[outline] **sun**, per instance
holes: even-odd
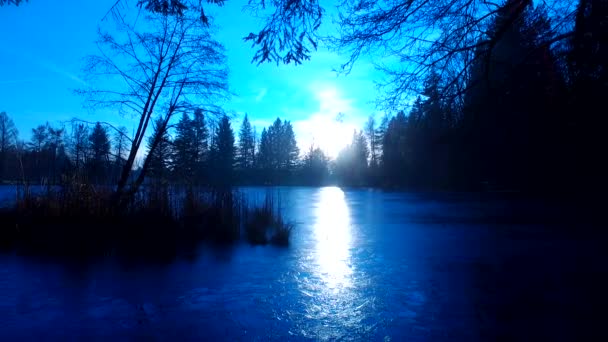
[[[298,124],[298,133],[302,140],[300,140],[300,146],[303,152],[307,152],[311,145],[322,150],[328,158],[334,159],[338,156],[339,152],[347,146],[352,140],[353,133],[358,127],[350,122],[341,122],[337,120],[335,115],[315,114],[305,121]]]
[[[349,127],[349,125],[331,120],[323,120],[326,121],[319,125],[317,130],[313,134],[315,145],[321,148],[328,157],[334,159],[338,156],[339,152],[349,144],[353,134],[354,128]]]
[[[315,84],[310,89],[319,103],[319,107],[316,113],[312,114],[305,119],[297,121],[294,125],[299,141],[299,145],[304,154],[312,146],[320,148],[329,159],[335,159],[341,151],[351,142],[354,131],[360,128],[357,112],[359,111],[353,105],[353,100],[345,97],[335,85],[327,84]]]

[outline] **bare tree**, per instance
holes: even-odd
[[[145,20],[138,19],[129,24],[127,16],[115,17],[115,35],[100,31],[100,38],[98,42],[99,54],[89,58],[85,69],[89,77],[89,83],[100,86],[81,90],[88,104],[94,107],[107,106],[117,108],[119,112],[137,118],[137,127],[131,141],[131,145],[117,185],[117,199],[136,192],[143,181],[150,159],[144,156],[142,171],[127,191],[127,182],[130,178],[136,157],[141,148],[151,120],[155,115],[164,117],[162,130],[166,129],[173,115],[202,105],[207,107],[208,112],[221,112],[221,108],[217,105],[218,99],[226,97],[227,83],[227,70],[224,64],[225,58],[223,46],[212,39],[208,28],[200,19],[187,15],[168,15],[151,13],[145,16]],[[149,156],[158,143],[153,142],[150,146]]]
[[[88,128],[84,123],[72,122],[71,130],[71,134],[69,144],[70,150],[76,170],[76,171],[80,171],[82,167],[86,164],[87,160],[87,139],[89,134]]]
[[[4,177],[4,173],[7,156],[7,152],[16,145],[18,132],[16,128],[12,119],[8,116],[6,112],[0,112],[0,177]]]
[[[257,49],[252,61],[257,63],[272,62],[288,64],[292,62],[298,64],[309,59],[312,51],[317,49],[317,39],[316,32],[320,26],[324,11],[318,0],[249,0],[243,8],[254,16],[263,18],[264,26],[256,33],[252,32],[242,39],[249,42]],[[116,0],[106,16],[112,15],[120,17],[129,4],[135,2],[136,6],[153,13],[157,13],[167,16],[173,16],[196,15],[202,23],[206,25],[210,24],[210,18],[206,13],[202,0],[136,0]],[[225,0],[207,0],[206,4],[221,6],[225,3]]]
[[[463,93],[466,87],[471,85],[467,80],[469,67],[482,55],[474,53],[480,49],[490,51],[505,32],[492,32],[492,21],[498,13],[508,13],[509,20],[514,21],[525,8],[531,4],[533,0],[518,0],[496,1],[474,0],[343,0],[339,7],[339,32],[337,36],[330,39],[333,47],[341,51],[347,50],[349,54],[348,60],[342,66],[342,71],[349,72],[361,55],[371,55],[378,69],[384,71],[388,77],[385,81],[379,84],[385,91],[381,102],[388,108],[399,107],[410,100],[413,93],[420,93],[424,80],[433,70],[441,74],[443,79],[443,94],[457,95]],[[539,44],[546,46],[568,38],[572,33],[572,24],[576,6],[574,1],[546,0],[541,4],[552,20],[551,30],[543,37],[538,38],[543,41]],[[506,23],[505,30],[510,26]]]
[[[348,53],[347,61],[341,66],[341,70],[348,72],[361,55],[372,55],[377,67],[389,77],[379,85],[386,91],[383,100],[387,107],[395,108],[409,99],[412,92],[419,93],[422,82],[433,68],[445,78],[445,93],[462,93],[467,85],[467,69],[478,58],[474,51],[480,48],[492,49],[501,35],[489,36],[490,23],[496,14],[507,9],[515,19],[521,9],[534,1],[529,0],[342,0],[338,4],[338,34],[327,39],[336,50]],[[251,62],[299,63],[310,58],[312,51],[317,49],[320,38],[317,33],[325,12],[319,0],[248,0],[244,8],[254,16],[260,16],[264,23],[259,31],[249,33],[244,39],[257,50]],[[149,13],[178,17],[191,15],[197,17],[202,24],[209,25],[210,19],[201,0],[116,0],[105,17],[121,17],[126,7],[133,4]],[[573,35],[572,30],[576,8],[576,1],[546,0],[535,2],[545,8],[552,21],[552,31],[543,41],[543,45],[553,45]],[[222,6],[226,0],[206,0],[207,5]],[[0,3],[18,3],[23,0],[0,0]]]
[[[32,134],[31,141],[28,146],[35,152],[42,152],[44,147],[48,142],[49,138],[48,129],[49,125],[47,121],[46,125],[39,125],[35,128],[32,129]]]
[[[124,156],[127,151],[128,132],[126,127],[120,125],[114,135],[114,145],[115,155],[114,157],[116,165],[121,165],[124,161],[125,157]]]
[[[0,112],[0,153],[4,154],[6,151],[16,143],[18,132],[16,128],[12,119],[8,116],[6,112]]]

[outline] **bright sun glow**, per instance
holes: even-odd
[[[319,147],[323,150],[325,154],[332,158],[336,158],[340,151],[348,145],[352,138],[354,127],[349,127],[351,126],[344,123],[337,122],[334,118],[322,117],[316,117],[311,120],[315,128],[312,134],[312,142],[314,146]]]
[[[352,104],[352,100],[346,98],[333,86],[326,85],[312,91],[319,104],[319,110],[308,118],[304,120],[294,122],[294,127],[300,148],[303,153],[307,152],[311,145],[321,148],[328,157],[335,159],[340,151],[350,143],[355,129],[360,129],[362,122],[355,120],[357,111]],[[340,113],[344,113],[344,120],[340,120]]]

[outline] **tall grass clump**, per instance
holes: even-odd
[[[112,204],[112,188],[71,181],[59,186],[46,188],[42,191],[33,192],[25,185],[19,190],[14,206],[2,210],[0,228],[2,237],[7,237],[5,244],[27,253],[78,254],[99,254],[114,253],[118,251],[131,253],[169,253],[175,250],[176,237],[174,232],[177,222],[169,210],[159,210],[161,204],[154,202],[151,195],[146,202],[141,198],[134,199],[126,209],[120,211]]]
[[[289,238],[294,227],[292,223],[285,222],[280,214],[280,205],[275,205],[275,197],[267,192],[262,206],[255,206],[249,209],[246,219],[245,228],[246,237],[249,242],[253,244],[266,244],[268,243],[285,246],[289,244]]]
[[[240,229],[242,221],[244,201],[242,195],[229,189],[219,190],[211,190],[201,193],[197,193],[190,189],[186,192],[181,213],[182,226],[187,228],[192,238],[199,239],[205,239],[220,243],[229,243],[238,240],[240,236]]]
[[[213,189],[181,188],[164,185],[150,185],[133,197],[127,205],[119,209],[114,205],[112,188],[87,184],[72,179],[60,186],[46,188],[42,191],[35,192],[25,185],[18,189],[14,205],[0,210],[0,247],[16,248],[22,252],[72,254],[105,254],[170,255],[192,252],[200,241],[207,240],[213,243],[228,244],[238,241],[243,235],[253,244],[273,243],[279,245],[287,245],[292,226],[284,222],[274,207],[272,198],[267,196],[263,205],[250,207],[242,194],[231,189]]]

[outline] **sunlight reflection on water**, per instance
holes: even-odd
[[[351,250],[352,234],[351,230],[350,213],[344,197],[343,191],[338,188],[323,188],[320,193],[320,200],[315,212],[316,220],[314,227],[314,232],[316,240],[316,249],[315,253],[319,276],[328,289],[336,292],[341,289],[346,289],[352,287]]]
[[[299,286],[305,309],[305,317],[309,325],[301,333],[306,337],[322,340],[349,339],[353,336],[364,336],[374,328],[366,324],[366,313],[375,300],[363,294],[362,286],[369,285],[363,280],[363,275],[357,268],[353,261],[352,251],[353,247],[353,229],[350,210],[345,199],[344,191],[336,187],[320,188],[318,201],[314,210],[314,223],[312,229],[313,242],[310,252],[301,262],[301,267],[305,275],[300,277]]]

